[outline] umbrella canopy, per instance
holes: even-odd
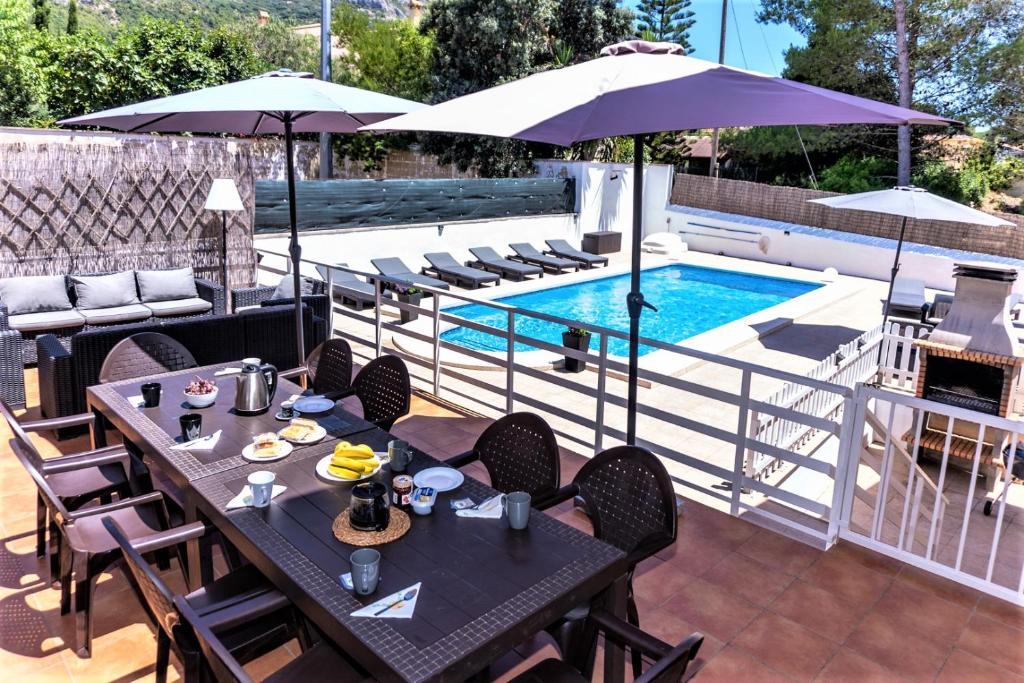
[[[626,442],[635,442],[640,314],[644,307],[652,308],[640,291],[640,243],[642,239],[642,184],[643,134],[689,129],[764,125],[903,124],[946,125],[954,121],[937,116],[686,56],[678,44],[629,41],[604,48],[599,59],[543,72],[362,128],[366,130],[430,131],[507,137],[567,146],[584,141],[614,136],[634,136],[634,190],[631,289],[626,301],[630,316],[630,342]]]
[[[285,135],[291,240],[289,249],[292,265],[295,306],[295,329],[299,366],[305,361],[301,305],[300,267],[301,249],[298,242],[293,149],[293,134],[307,132],[354,133],[362,126],[419,109],[426,105],[404,99],[315,79],[311,74],[279,70],[245,80],[62,120],[60,125],[95,126],[131,132],[169,132],[222,133],[246,135],[281,134]]]
[[[992,227],[1013,227],[1014,224],[992,215],[930,193],[922,188],[910,186],[899,186],[891,189],[815,199],[808,202],[824,205],[832,208],[893,215],[902,217],[901,226],[883,314],[883,330],[888,319],[894,285],[900,266],[900,258],[908,219],[936,220]]]

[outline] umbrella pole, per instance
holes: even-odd
[[[636,444],[636,420],[638,397],[638,368],[640,316],[644,307],[656,309],[645,301],[640,289],[640,247],[642,239],[643,191],[643,160],[644,142],[643,135],[634,135],[633,204],[633,212],[631,248],[631,267],[630,292],[627,297],[627,307],[630,318],[629,336],[628,385],[626,443],[630,445]]]
[[[293,150],[292,118],[290,113],[286,113],[283,120],[285,135],[285,142],[287,162],[288,197],[290,228],[291,235],[289,248],[292,264],[295,323],[295,331],[298,357],[296,367],[300,367],[305,363],[302,305],[301,280],[300,276],[301,248],[298,241],[296,195],[296,187]]]
[[[897,248],[891,272],[887,295],[883,312],[883,322],[882,326],[883,342],[888,321],[894,285],[900,266],[900,259],[907,223],[907,217],[903,215]],[[881,366],[883,347],[884,346],[880,341],[877,363]]]

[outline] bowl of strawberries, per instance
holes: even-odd
[[[185,389],[184,394],[186,403],[193,408],[202,408],[210,406],[215,402],[218,392],[218,388],[214,382],[197,376],[194,380],[189,383]]]

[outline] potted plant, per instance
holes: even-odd
[[[422,290],[416,287],[401,287],[396,287],[396,293],[399,301],[419,307],[423,294]],[[400,310],[401,323],[404,324],[412,321],[418,319],[418,312],[412,311]]]
[[[589,331],[583,328],[569,327],[562,335],[563,346],[573,350],[587,352],[589,348],[591,335]],[[586,361],[581,360],[574,358],[564,357],[564,367],[566,371],[576,373],[584,371],[587,365]]]

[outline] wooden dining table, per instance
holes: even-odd
[[[222,391],[213,407],[195,411],[182,403],[184,386],[197,375],[210,379],[225,366],[214,366],[88,388],[89,408],[108,419],[151,464],[160,468],[185,491],[187,518],[208,521],[298,606],[320,631],[379,681],[462,681],[479,675],[494,661],[579,605],[597,599],[615,613],[624,614],[626,558],[622,551],[549,516],[534,510],[527,529],[512,531],[506,520],[457,517],[449,502],[466,496],[478,502],[498,493],[485,484],[467,476],[456,490],[439,494],[431,515],[419,516],[409,510],[411,529],[395,541],[375,546],[382,556],[380,587],[371,596],[359,596],[341,586],[340,576],[350,570],[349,557],[356,548],[335,538],[331,524],[348,507],[352,484],[325,480],[314,471],[317,461],[332,453],[339,439],[368,444],[376,451],[385,451],[393,436],[338,406],[326,415],[313,416],[329,433],[320,443],[299,447],[280,461],[252,463],[241,458],[241,450],[256,434],[285,426],[272,417],[281,401],[301,392],[300,386],[281,379],[272,409],[260,416],[240,416],[230,410],[233,394],[224,387],[235,382],[217,378]],[[265,508],[226,509],[226,504],[242,490],[250,473],[269,470],[286,489]],[[351,614],[365,605],[421,582],[414,615],[409,619],[355,617]],[[202,413],[204,434],[220,428],[221,437],[215,450],[207,452],[177,450],[178,417],[185,412]],[[132,400],[146,381],[160,381],[164,394],[159,408],[139,408]],[[191,577],[209,581],[211,567],[200,547],[190,552]],[[606,680],[621,680],[624,671],[621,652],[610,648],[613,655],[605,661]],[[408,474],[443,464],[426,453],[414,448]],[[373,478],[390,487],[393,474],[387,464]]]

